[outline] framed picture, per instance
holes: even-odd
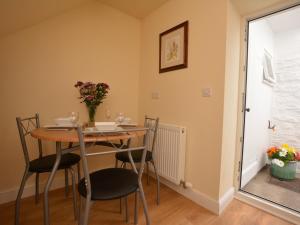
[[[185,68],[187,67],[188,57],[188,20],[160,34],[159,43],[159,73],[162,73],[174,70]]]
[[[276,82],[276,78],[273,70],[272,59],[272,57],[270,53],[265,49],[264,52],[262,66],[263,64],[263,82],[268,85],[272,87],[273,87]]]

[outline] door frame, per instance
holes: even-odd
[[[239,105],[237,129],[236,147],[235,168],[235,177],[234,181],[235,191],[235,198],[253,206],[268,212],[274,215],[293,223],[300,224],[300,214],[295,211],[262,198],[246,192],[240,189],[242,172],[244,141],[245,124],[246,114],[245,110],[246,106],[247,84],[247,70],[248,52],[249,22],[265,17],[290,9],[294,7],[300,6],[299,0],[293,0],[285,3],[275,5],[267,8],[261,11],[256,12],[246,16],[242,17],[241,28],[241,37],[240,68],[239,91],[239,98],[238,103]]]

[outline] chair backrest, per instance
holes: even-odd
[[[148,128],[149,132],[148,132],[149,134],[148,135],[144,137],[144,145],[146,145],[148,151],[151,151],[153,155],[155,150],[155,145],[156,141],[157,133],[159,122],[159,118],[151,118],[146,115],[145,118],[144,123],[144,127]]]
[[[23,118],[23,119],[19,117],[16,118],[20,139],[22,146],[24,156],[25,160],[26,166],[29,167],[30,158],[29,155],[28,148],[26,140],[26,136],[30,135],[30,132],[35,129],[40,127],[39,116],[38,112],[37,114],[36,112],[35,116],[26,118]],[[38,139],[38,143],[39,157],[42,157],[42,144],[40,139]]]
[[[92,143],[86,144],[84,140],[85,136],[89,135],[102,135],[104,134],[96,131],[93,132],[89,131],[83,131],[81,127],[77,128],[78,133],[80,148],[80,153],[82,161],[83,166],[83,170],[85,179],[85,183],[87,192],[87,197],[91,197],[91,186],[89,172],[87,157],[90,156],[102,155],[115,153],[120,152],[128,152],[128,154],[132,167],[133,171],[137,174],[138,174],[138,182],[141,183],[142,175],[145,163],[146,153],[147,151],[145,146],[136,147],[124,148],[122,147],[124,146],[119,147],[119,148],[112,143],[111,142],[112,150],[95,152],[89,153],[86,151],[86,147],[93,144],[90,144]],[[131,152],[136,150],[140,150],[143,151],[141,160],[139,170],[137,170],[131,154]],[[139,128],[135,130],[146,131],[145,135],[146,137],[149,133],[147,128]],[[125,129],[122,131],[117,131],[120,132],[126,133],[129,131]]]

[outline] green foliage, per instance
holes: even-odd
[[[278,159],[284,162],[285,163],[292,161],[296,160],[295,159],[295,154],[292,152],[286,150],[278,149],[278,151],[274,153],[273,154],[270,158],[273,159]],[[284,153],[286,153],[285,155],[284,157]]]

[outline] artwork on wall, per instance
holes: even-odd
[[[185,68],[187,67],[188,55],[188,20],[160,34],[159,45],[159,73],[162,73],[174,70]]]
[[[273,87],[276,82],[276,78],[273,70],[272,61],[272,57],[270,53],[265,49],[264,51],[263,60],[263,82],[268,85]]]

